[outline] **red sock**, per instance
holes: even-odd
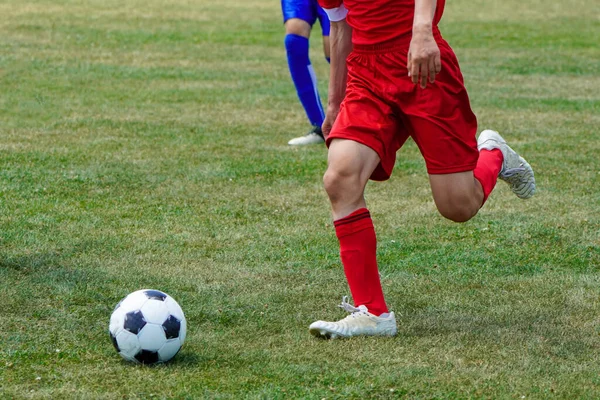
[[[371,313],[378,316],[388,311],[381,287],[376,257],[376,236],[369,210],[362,208],[345,217],[334,221],[337,236],[340,243],[340,253],[345,273],[355,305],[365,305]]]
[[[473,173],[475,178],[481,183],[484,193],[483,205],[489,196],[496,184],[499,173],[502,167],[503,155],[499,149],[489,150],[484,149],[480,151],[477,165]]]

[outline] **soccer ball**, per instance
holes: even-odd
[[[185,341],[186,331],[186,320],[180,306],[172,297],[161,291],[149,289],[144,289],[131,293],[117,304],[110,318],[109,331],[111,340],[118,353],[126,360],[147,365],[152,364],[166,362],[175,356]]]

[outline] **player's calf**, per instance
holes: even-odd
[[[430,175],[430,183],[435,204],[440,214],[446,218],[455,222],[466,222],[476,215],[483,202],[483,193],[480,187],[477,185],[473,175],[473,171],[465,171],[465,172],[446,174],[434,174]]]

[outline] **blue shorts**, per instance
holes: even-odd
[[[294,18],[300,19],[308,23],[312,27],[318,18],[323,36],[329,36],[330,28],[330,24],[328,16],[320,6],[316,0],[281,0],[281,5],[284,23],[288,20]]]

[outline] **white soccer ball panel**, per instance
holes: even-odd
[[[164,302],[167,307],[170,314],[174,316],[181,321],[185,318],[184,315],[183,311],[179,305],[173,298],[169,296],[165,300],[165,302]]]
[[[119,308],[121,308],[126,312],[137,310],[141,309],[141,308],[148,299],[142,290],[131,293],[124,299],[123,299]]]
[[[159,360],[163,362],[167,362],[168,361],[175,356],[181,347],[181,343],[178,337],[174,339],[169,339],[161,348],[158,352],[159,356]]]
[[[149,323],[147,323],[137,335],[141,348],[145,350],[153,351],[157,351],[166,343],[166,338],[162,327],[163,326]]]
[[[139,341],[137,335],[131,333],[125,330],[121,330],[116,337],[117,344],[119,348],[121,355],[128,360],[132,360],[135,355],[141,350],[141,346]]]
[[[150,299],[145,302],[141,309],[144,318],[148,323],[161,324],[167,319],[169,315],[169,311],[167,307],[163,301]]]
[[[184,317],[181,321],[180,319],[180,328],[179,339],[181,343],[181,345],[183,345],[185,341],[187,330],[187,323],[185,318]]]
[[[109,327],[109,331],[115,336],[118,334],[119,330],[123,328],[124,318],[125,313],[123,309],[124,308],[118,307],[112,314],[110,320]]]
[[[135,357],[134,356],[130,356],[121,352],[118,354],[124,359],[127,361],[132,362],[138,364],[139,364],[139,361],[135,359]]]

